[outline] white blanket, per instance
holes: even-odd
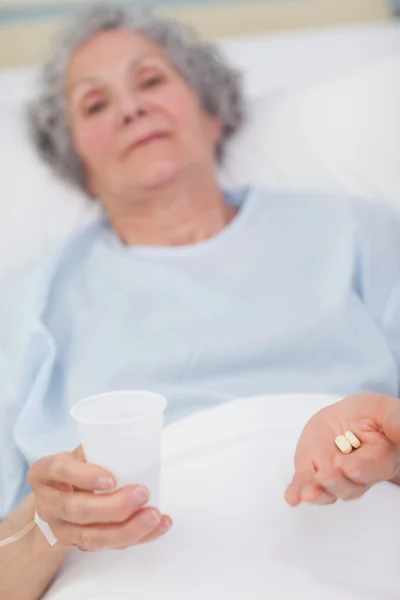
[[[207,597],[213,600],[296,600],[394,600],[399,598],[400,572],[398,562],[400,539],[400,520],[398,516],[400,490],[389,484],[379,485],[358,502],[341,503],[328,507],[302,507],[292,510],[283,500],[284,490],[292,475],[293,451],[304,422],[319,408],[336,400],[332,397],[266,396],[260,398],[244,399],[195,416],[171,426],[165,431],[163,474],[163,509],[174,517],[175,524],[170,533],[157,543],[127,550],[94,554],[73,553],[55,583],[46,596],[46,600],[129,600],[202,600]]]

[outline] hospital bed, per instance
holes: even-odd
[[[143,600],[199,600],[207,596],[214,600],[273,599],[392,600],[399,597],[398,545],[400,537],[400,521],[396,519],[400,490],[388,484],[376,488],[359,502],[317,509],[310,506],[291,511],[283,502],[283,492],[291,476],[294,446],[304,423],[320,407],[336,400],[330,397],[268,396],[241,400],[195,416],[167,428],[164,435],[162,495],[163,509],[174,517],[175,525],[169,536],[156,544],[121,552],[92,555],[72,554],[45,598],[49,600],[95,600],[139,598]],[[284,11],[271,32],[273,20],[260,31],[261,16],[245,26],[231,25],[230,30],[215,31],[215,20],[202,11],[198,21],[206,34],[221,36],[220,44],[228,59],[243,70],[248,112],[245,127],[232,144],[220,176],[225,185],[252,183],[283,189],[319,190],[362,196],[367,201],[380,201],[400,210],[400,76],[400,27],[381,2],[362,1],[371,8],[368,20],[362,12],[327,18],[324,12],[284,24]],[[34,91],[36,69],[21,49],[8,53],[0,74],[0,278],[14,273],[53,250],[67,235],[99,214],[97,206],[55,180],[37,160],[28,143],[23,120],[23,106]],[[2,26],[6,36],[23,26]],[[188,10],[180,15],[196,22],[195,13]]]

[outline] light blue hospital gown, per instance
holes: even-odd
[[[397,396],[399,387],[400,335],[400,224],[382,207],[349,199],[324,197],[314,194],[288,194],[251,189],[228,193],[229,200],[241,207],[235,219],[217,236],[195,245],[180,247],[125,247],[115,236],[104,219],[71,238],[41,270],[8,286],[1,296],[0,330],[0,519],[27,494],[26,473],[28,466],[42,455],[73,449],[79,442],[75,426],[67,414],[72,403],[87,395],[115,389],[151,389],[168,395],[167,424],[194,412],[240,396],[267,393],[334,393],[346,395],[366,388]]]

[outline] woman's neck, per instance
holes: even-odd
[[[218,234],[234,217],[237,212],[235,208],[228,204],[215,181],[202,181],[192,185],[179,185],[179,182],[147,193],[131,202],[124,204],[122,209],[114,210],[112,206],[107,207],[111,224],[115,232],[126,245],[142,245],[171,246],[188,245],[201,242]]]

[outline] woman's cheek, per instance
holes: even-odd
[[[86,156],[88,161],[92,162],[95,157],[101,158],[107,156],[113,148],[113,137],[111,127],[107,126],[107,124],[97,123],[93,123],[83,131],[81,133],[80,145],[84,156]]]
[[[162,100],[163,108],[173,117],[175,121],[184,123],[189,120],[197,103],[197,98],[195,101],[191,93],[186,90],[185,87],[171,86],[164,94]]]

